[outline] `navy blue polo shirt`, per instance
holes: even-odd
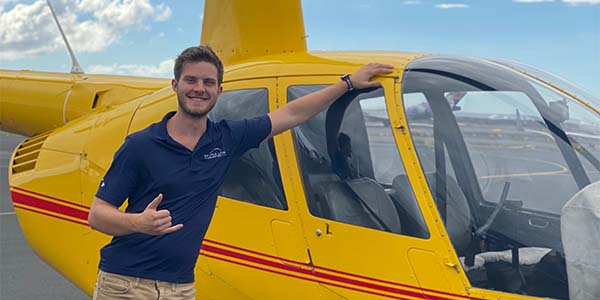
[[[95,196],[118,207],[128,198],[127,213],[141,213],[159,193],[163,193],[163,199],[157,210],[169,209],[173,224],[184,224],[183,228],[175,232],[158,236],[136,233],[115,237],[101,251],[100,269],[106,272],[178,283],[189,283],[194,281],[194,269],[203,239],[207,230],[214,211],[219,190],[224,180],[225,175],[233,160],[238,158],[251,148],[256,148],[269,134],[271,130],[270,118],[266,115],[251,119],[232,121],[221,121],[217,123],[207,120],[207,129],[192,152],[168,136],[166,125],[167,121],[176,112],[170,112],[161,121],[128,136],[122,146],[115,154],[113,162],[102,181]]]

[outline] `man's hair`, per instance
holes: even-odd
[[[223,65],[221,61],[215,52],[208,46],[204,46],[200,45],[187,48],[178,56],[175,62],[174,69],[174,76],[176,80],[180,79],[182,69],[184,64],[188,62],[207,62],[213,64],[217,68],[218,74],[218,84],[221,84],[223,80]]]

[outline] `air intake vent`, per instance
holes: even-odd
[[[11,166],[13,175],[15,174],[27,171],[34,169],[37,161],[38,156],[43,144],[50,134],[52,132],[47,132],[30,138],[21,143],[17,149],[13,160]]]

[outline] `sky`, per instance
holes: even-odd
[[[302,0],[308,50],[396,50],[514,60],[543,69],[575,83],[596,96],[600,96],[600,0],[367,0]],[[185,48],[199,43],[204,3],[200,0],[51,0],[81,65],[86,73],[107,74],[121,74],[156,77],[171,77],[174,57]],[[0,68],[69,72],[72,64],[45,0],[0,0]]]

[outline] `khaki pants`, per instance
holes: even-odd
[[[146,299],[159,300],[191,300],[195,299],[196,291],[193,283],[180,284],[128,276],[104,272],[99,269],[98,278],[95,287],[93,296],[93,300],[133,299],[146,300]]]

